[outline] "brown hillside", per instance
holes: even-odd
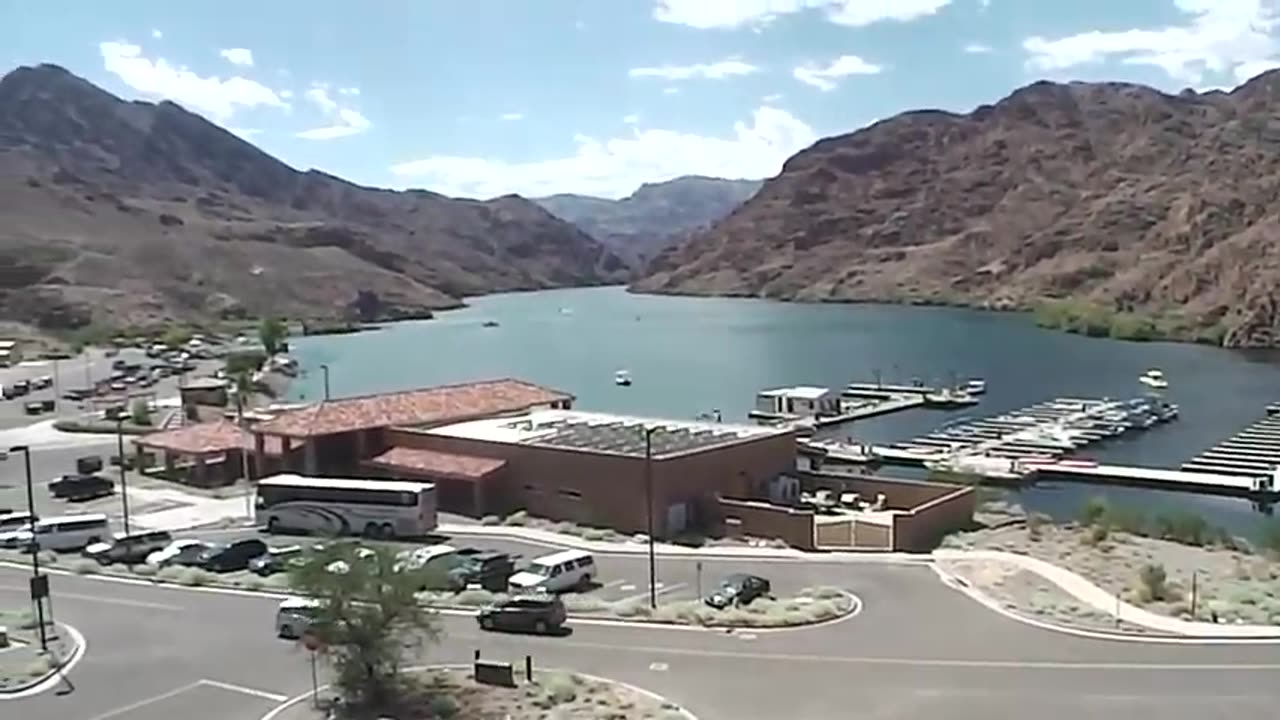
[[[658,292],[737,295],[820,301],[888,300],[1024,309],[1047,297],[1084,300],[1105,312],[1123,311],[1174,319],[1175,335],[1222,332],[1228,345],[1273,345],[1280,336],[1280,245],[1280,119],[1280,73],[1272,71],[1228,93],[1167,95],[1141,85],[1038,82],[965,116],[930,110],[906,113],[851,134],[825,139],[788,160],[781,174],[725,220],[657,258],[634,289]]]

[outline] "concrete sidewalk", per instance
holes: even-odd
[[[1201,638],[1231,638],[1280,639],[1280,626],[1225,624],[1184,620],[1154,613],[1118,599],[1116,595],[1104,590],[1085,578],[1067,569],[1039,559],[1015,553],[987,550],[939,549],[932,554],[936,560],[986,560],[1009,563],[1036,574],[1057,586],[1077,599],[1099,611],[1118,618],[1123,621],[1166,633]]]
[[[174,489],[154,488],[129,488],[130,501],[145,499],[152,502],[178,504],[179,506],[151,512],[135,514],[131,518],[132,524],[148,529],[175,532],[197,528],[226,520],[244,520],[247,516],[244,496],[223,499],[208,498]]]

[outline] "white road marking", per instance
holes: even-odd
[[[674,592],[687,586],[685,583],[679,583],[665,587],[660,583],[654,585],[654,596],[660,596]],[[647,591],[623,598],[617,602],[629,602],[642,600],[649,597],[649,592],[646,588]]]
[[[65,598],[90,602],[94,602],[124,606],[171,611],[182,611],[183,607],[167,604],[85,595],[60,591],[54,591],[50,594],[55,598]],[[30,593],[29,588],[20,588],[8,586],[0,586],[0,591]]]
[[[659,662],[654,662],[650,664],[649,669],[652,671],[657,671],[661,672],[669,670],[669,666],[667,663]]]
[[[91,718],[91,720],[106,720],[126,714],[143,707],[175,697],[185,692],[199,687],[200,682],[193,682],[164,693],[117,708]]]
[[[754,640],[758,638],[758,635],[751,633],[739,633],[735,636],[742,640]]]
[[[201,679],[197,684],[208,686],[261,698],[274,702],[282,702],[288,699],[288,696],[264,691],[237,685],[206,679]]]
[[[634,584],[629,583],[621,585],[619,589],[626,592],[633,591],[638,587]]]

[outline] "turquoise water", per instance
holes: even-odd
[[[814,384],[835,387],[880,375],[886,383],[917,377],[929,383],[978,375],[988,380],[988,394],[967,415],[989,415],[1059,396],[1124,397],[1142,394],[1136,378],[1150,367],[1160,367],[1172,383],[1167,396],[1182,407],[1182,419],[1134,437],[1089,448],[1082,455],[1106,461],[1173,467],[1260,417],[1266,404],[1280,398],[1280,364],[1273,353],[1244,353],[1173,343],[1129,343],[1042,331],[1023,315],[900,306],[790,304],[759,300],[630,295],[621,288],[590,288],[487,296],[470,300],[471,306],[428,321],[397,323],[366,334],[297,338],[294,350],[307,373],[291,387],[291,398],[313,400],[322,395],[321,363],[331,366],[331,394],[336,397],[511,375],[574,393],[580,409],[688,419],[718,408],[726,421],[745,420],[758,389],[781,385]],[[1247,501],[1115,488],[1106,493],[1120,503],[1138,503],[1148,510],[1169,505],[1187,506],[1243,533],[1262,518]],[[876,442],[899,440],[934,428],[957,415],[923,409],[841,427],[838,433]],[[1060,516],[1071,513],[1098,488],[1061,484],[1023,492],[1024,505]],[[612,382],[617,369],[629,370],[635,384],[621,388]]]

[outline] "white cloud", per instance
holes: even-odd
[[[1029,65],[1038,70],[1057,70],[1114,59],[1126,64],[1155,66],[1177,81],[1199,85],[1207,74],[1231,74],[1238,78],[1249,70],[1274,61],[1280,48],[1270,32],[1277,27],[1277,15],[1270,0],[1174,0],[1175,7],[1188,17],[1184,24],[1148,29],[1131,29],[1119,31],[1092,31],[1055,39],[1034,36],[1024,40],[1023,47],[1030,54]]]
[[[712,63],[697,63],[689,65],[669,65],[633,68],[628,71],[629,76],[633,78],[655,77],[670,80],[686,80],[695,78],[716,79],[724,79],[729,77],[750,75],[759,71],[758,67],[736,58],[732,58]]]
[[[340,104],[330,96],[328,83],[313,83],[304,94],[307,99],[312,102],[329,121],[328,125],[297,132],[296,137],[312,140],[328,140],[351,136],[365,132],[372,127],[372,123],[357,110]]]
[[[634,114],[628,114],[622,118],[623,122],[627,124],[632,125],[638,124],[640,119],[638,115]]]
[[[521,112],[507,112],[509,113],[504,113],[499,116],[499,119],[505,121],[516,121],[520,120],[524,118],[524,114]]]
[[[285,89],[278,92],[279,96],[284,99],[292,99],[294,94],[292,90]]]
[[[775,103],[779,101],[783,98],[783,95],[779,93],[773,93],[775,94],[770,94],[763,97],[762,101],[766,103]]]
[[[828,20],[836,24],[858,27],[884,21],[906,22],[934,14],[951,3],[951,0],[657,0],[652,17],[662,22],[679,24],[701,29],[735,27],[766,24],[779,17],[809,10],[823,10]]]
[[[248,49],[244,48],[227,48],[219,51],[219,53],[224,59],[233,64],[246,67],[252,67],[254,63],[252,52]]]
[[[339,94],[347,96],[360,96],[360,89],[356,87],[343,87],[338,90]]]
[[[837,58],[825,66],[809,64],[794,68],[793,75],[799,81],[824,91],[834,90],[838,85],[838,78],[854,75],[869,75],[881,73],[883,68],[878,65],[868,62],[857,56],[849,55],[844,55]]]
[[[158,29],[151,29],[151,37],[154,39],[163,39],[163,32]]]
[[[963,47],[963,52],[970,54],[988,54],[994,51],[991,46],[980,43],[969,43]]]
[[[143,56],[140,47],[124,42],[102,42],[99,46],[106,70],[120,78],[126,85],[147,96],[172,100],[194,111],[204,113],[216,121],[225,122],[239,109],[266,106],[288,109],[289,105],[273,90],[253,80],[237,76],[224,80],[216,76],[202,77],[182,66],[176,67],[161,58],[153,60]]]
[[[679,88],[675,87],[667,87],[662,89],[662,93],[666,95],[674,95],[679,93]]]
[[[575,152],[568,156],[524,163],[511,163],[498,159],[441,155],[395,165],[390,170],[408,182],[455,196],[490,197],[513,192],[532,197],[563,192],[575,192],[614,198],[626,196],[642,183],[661,181],[688,174],[736,178],[765,177],[777,173],[786,159],[818,139],[812,128],[782,109],[762,106],[754,111],[750,122],[736,122],[731,133],[719,137],[673,130],[633,128],[626,136],[603,140],[577,134]]]

